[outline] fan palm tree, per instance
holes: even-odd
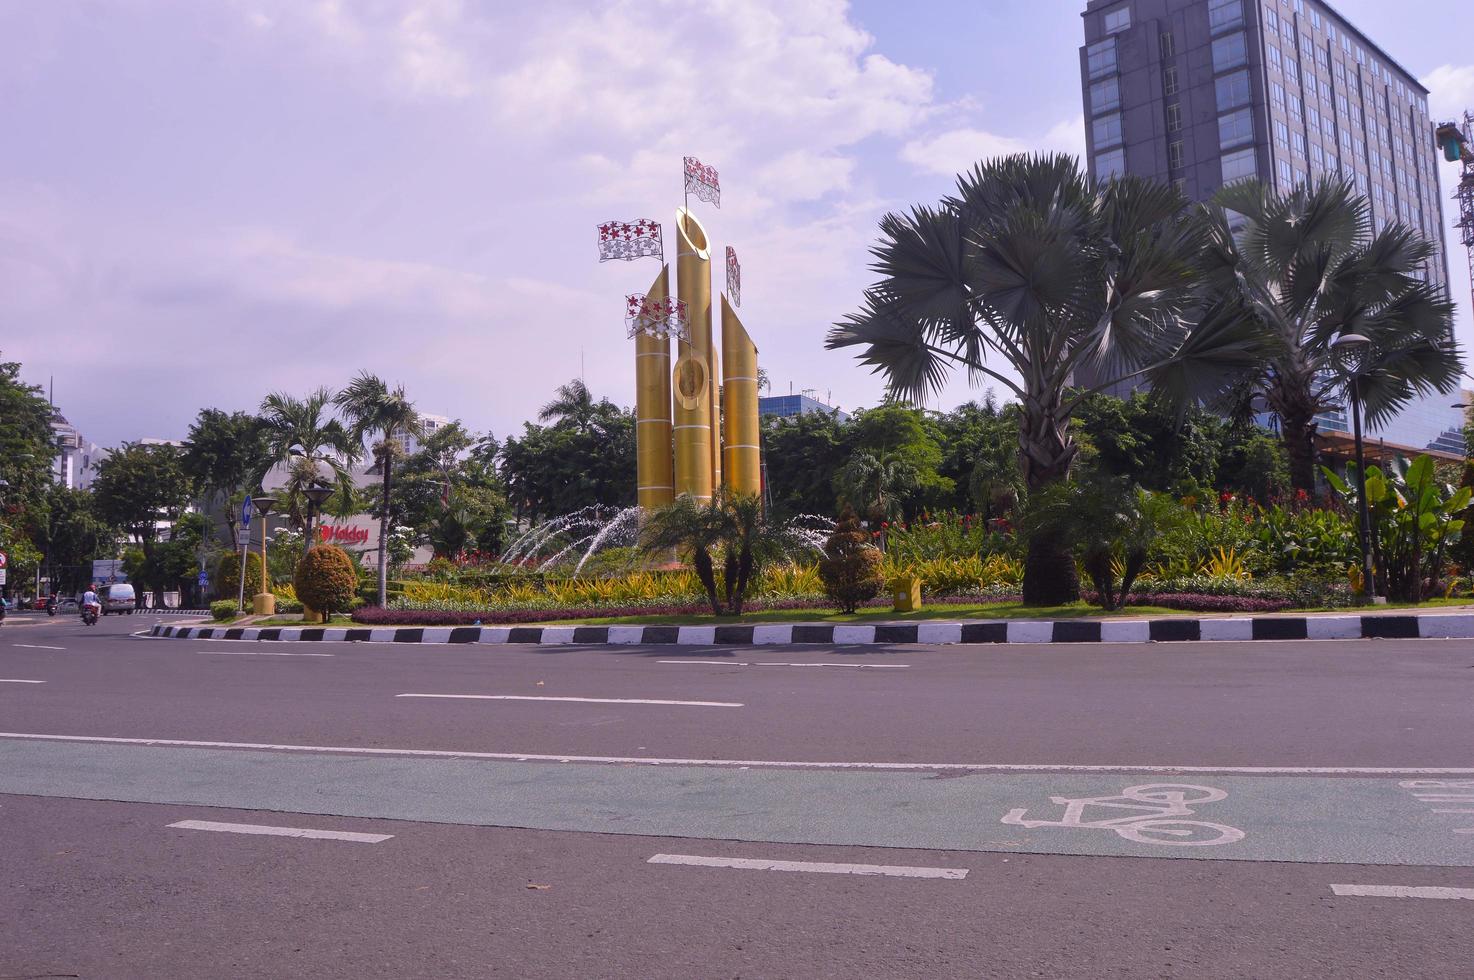
[[[1213,287],[1267,333],[1274,346],[1253,380],[1279,419],[1294,488],[1314,491],[1316,416],[1338,407],[1353,366],[1331,344],[1344,333],[1366,336],[1372,343],[1357,355],[1354,374],[1367,422],[1373,427],[1385,424],[1418,396],[1455,391],[1461,372],[1459,349],[1452,336],[1452,306],[1441,289],[1414,275],[1437,254],[1435,246],[1398,222],[1373,233],[1369,204],[1348,181],[1326,180],[1281,194],[1254,180],[1231,184],[1217,194],[1207,220],[1210,244],[1205,253],[1206,270]],[[1230,232],[1226,211],[1241,215],[1246,223],[1237,234]]]
[[[324,482],[324,466],[345,505],[353,497],[353,485],[350,464],[360,457],[360,449],[341,422],[328,414],[334,397],[326,388],[319,388],[301,399],[280,392],[270,394],[263,400],[259,411],[265,431],[270,461],[287,467],[288,479],[283,491],[287,499],[285,510],[294,525],[306,529],[307,505],[303,490],[312,484]],[[312,543],[304,534],[303,556]]]
[[[896,453],[875,454],[860,452],[852,455],[835,478],[843,498],[867,511],[872,520],[879,521],[898,515],[902,495],[918,486],[918,476],[914,466]]]
[[[586,431],[592,423],[597,413],[597,407],[594,398],[582,379],[575,379],[557,388],[555,399],[544,406],[539,412],[539,420],[543,422],[569,422],[580,431]]]
[[[1205,234],[1175,189],[1131,178],[1092,183],[1070,157],[1016,155],[981,163],[958,179],[957,192],[934,207],[919,206],[881,219],[881,239],[872,251],[880,281],[866,292],[863,308],[830,330],[828,348],[861,347],[860,359],[886,378],[891,394],[916,403],[939,391],[953,368],[965,369],[970,382],[1003,386],[1020,404],[1019,452],[1024,486],[1034,491],[1066,477],[1076,452],[1069,418],[1085,396],[1123,382],[1150,381],[1165,398],[1181,402],[1216,395],[1240,372],[1257,361],[1262,340],[1256,331],[1203,299],[1194,262]],[[1067,544],[1045,528],[1029,539],[1023,593],[1030,604],[1056,604],[1078,599],[1079,581]]]
[[[352,441],[360,445],[377,435],[373,451],[382,474],[382,495],[379,509],[378,604],[384,607],[387,597],[388,537],[391,515],[391,486],[396,456],[403,454],[403,441],[406,437],[423,438],[425,433],[419,414],[401,385],[391,389],[381,378],[363,371],[333,399],[350,424]]]

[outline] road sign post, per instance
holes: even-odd
[[[243,499],[241,515],[242,532],[238,603],[238,611],[244,612],[244,589],[246,573],[246,565],[250,536],[250,526],[253,510],[251,497],[248,495]],[[264,536],[264,518],[262,523]]]

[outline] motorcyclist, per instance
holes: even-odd
[[[49,595],[46,604],[45,609],[48,615],[54,616],[57,610],[58,596],[57,592],[53,590]]]
[[[96,613],[101,613],[101,604],[98,595],[90,585],[82,598],[82,609],[85,611],[90,608]]]

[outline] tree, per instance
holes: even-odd
[[[325,388],[319,388],[301,399],[282,393],[272,393],[263,400],[260,410],[270,459],[288,469],[288,480],[282,491],[286,499],[278,502],[277,513],[286,513],[292,525],[305,531],[307,522],[307,501],[303,491],[309,486],[323,481],[322,467],[326,466],[337,489],[337,496],[346,509],[353,499],[353,482],[349,465],[360,457],[361,448],[341,422],[327,415],[334,396]],[[304,532],[303,555],[311,544]]]
[[[1202,222],[1193,220],[1184,199],[1174,189],[1130,177],[1094,184],[1066,156],[1012,156],[979,164],[958,180],[957,194],[935,207],[915,206],[909,215],[889,214],[881,222],[881,239],[873,250],[881,280],[866,292],[863,308],[830,330],[828,348],[861,347],[860,359],[885,376],[892,395],[917,403],[939,390],[954,366],[965,368],[971,382],[987,380],[1012,392],[1020,402],[1020,470],[1029,492],[1066,478],[1076,451],[1069,421],[1084,396],[1129,380],[1148,379],[1167,397],[1179,401],[1215,395],[1229,384],[1228,368],[1246,369],[1259,356],[1259,334],[1200,298],[1193,261],[1203,242]],[[1050,605],[1078,597],[1078,577],[1066,543],[1044,530],[1029,540],[1023,588],[1025,602]],[[1083,378],[1091,382],[1072,392],[1068,386]]]
[[[705,504],[686,494],[648,517],[641,533],[641,549],[648,555],[667,555],[673,551],[689,557],[706,594],[714,615],[741,615],[748,589],[767,562],[793,549],[795,544],[787,531],[767,518],[758,495],[741,494],[722,488]],[[722,559],[722,576],[719,587],[714,565],[717,555]]]
[[[556,389],[556,397],[539,411],[538,419],[542,422],[553,422],[569,424],[580,431],[586,431],[597,415],[598,410],[591,393],[582,379],[574,379]]]
[[[833,413],[809,412],[787,417],[766,417],[761,420],[763,451],[767,487],[775,514],[791,517],[807,514],[825,516],[835,513],[836,494],[834,477],[847,458],[844,426]]]
[[[180,450],[172,446],[124,443],[122,447],[109,453],[99,462],[92,489],[96,513],[107,523],[123,530],[138,543],[143,558],[141,580],[146,589],[158,592],[162,583],[155,553],[160,527],[172,525],[179,520],[190,498],[191,482],[184,472]],[[142,588],[137,599],[142,602]],[[156,596],[155,606],[162,605]]]
[[[986,520],[999,516],[1021,489],[1018,455],[1019,417],[1016,404],[999,407],[990,390],[981,403],[969,402],[935,419],[944,458],[938,471],[953,482],[955,489],[946,506],[964,512],[974,509]]]
[[[604,398],[593,404],[586,418],[573,409],[574,397],[567,413],[552,410],[564,399],[560,399],[547,406],[548,417],[557,419],[550,427],[525,422],[522,437],[509,438],[501,448],[501,472],[509,499],[520,514],[535,519],[570,513],[592,505],[629,508],[635,504],[635,422],[633,414]],[[581,387],[575,381],[563,389]]]
[[[902,498],[919,485],[919,474],[913,465],[895,451],[878,456],[865,452],[854,454],[834,478],[842,499],[851,505],[863,508],[873,522],[880,522],[900,514]]]
[[[239,497],[259,485],[271,463],[272,455],[265,426],[258,417],[242,412],[226,413],[218,409],[201,410],[189,431],[181,463],[187,476],[194,482],[197,491],[204,499],[218,501],[224,512],[232,550],[239,550],[237,533]]]
[[[334,400],[350,422],[352,438],[357,444],[378,436],[374,451],[382,476],[382,494],[378,515],[380,523],[378,549],[378,604],[382,607],[387,603],[387,583],[389,531],[393,513],[391,507],[391,487],[396,455],[402,455],[402,442],[407,437],[422,438],[425,433],[419,414],[401,386],[391,388],[377,376],[362,371]]]
[[[1263,331],[1271,344],[1253,377],[1280,423],[1293,486],[1309,493],[1315,491],[1315,416],[1340,405],[1348,365],[1331,344],[1347,333],[1365,336],[1373,342],[1355,366],[1366,421],[1374,427],[1385,424],[1418,396],[1455,391],[1461,374],[1460,352],[1451,332],[1452,305],[1441,288],[1414,275],[1436,256],[1436,246],[1396,221],[1373,234],[1370,204],[1349,181],[1327,179],[1283,193],[1255,181],[1236,182],[1219,191],[1205,222],[1211,236],[1205,266],[1214,288],[1247,324]],[[1240,215],[1246,224],[1236,235],[1230,231],[1227,212]]]
[[[98,516],[91,493],[54,484],[46,491],[45,534],[42,540],[45,566],[52,578],[52,588],[65,593],[75,592],[91,582],[91,563],[94,559],[114,556],[118,545],[117,531]]]
[[[893,485],[896,506],[889,508],[897,514],[914,513],[926,508],[944,506],[955,490],[954,482],[938,472],[944,456],[939,443],[941,429],[920,410],[897,404],[885,404],[876,408],[857,412],[845,427],[846,447],[851,454],[851,462],[865,454],[875,460],[892,460],[901,480]],[[851,497],[852,503],[869,507],[872,503]]]
[[[846,508],[824,547],[824,557],[819,564],[819,572],[827,595],[839,605],[844,614],[854,613],[858,606],[877,596],[884,587],[881,569],[883,558],[879,550],[871,545],[869,539],[854,511]]]

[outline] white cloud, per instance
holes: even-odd
[[[1438,67],[1420,80],[1430,90],[1429,111],[1435,122],[1444,122],[1461,118],[1466,111],[1474,111],[1474,64],[1462,66],[1446,65]]]
[[[995,157],[1023,153],[1057,151],[1084,157],[1083,115],[1057,124],[1037,139],[1025,139],[968,127],[953,129],[906,143],[901,150],[901,158],[923,171],[951,176],[968,170],[977,162]]]

